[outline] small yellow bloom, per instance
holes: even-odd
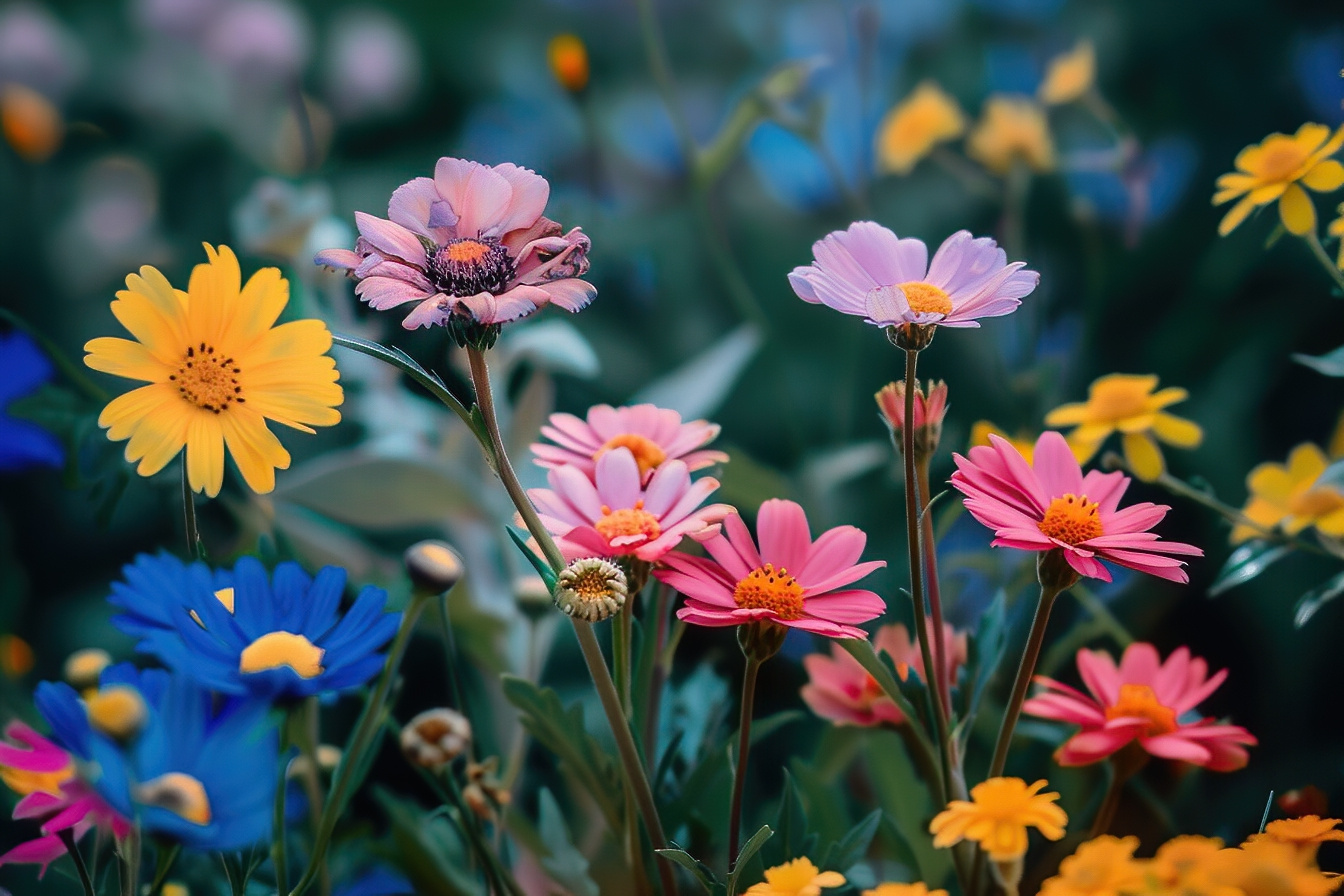
[[[894,882],[880,884],[875,888],[862,891],[861,896],[948,896],[948,891],[941,889],[929,890],[923,882],[904,883]]]
[[[1073,102],[1087,93],[1094,85],[1096,64],[1094,47],[1091,41],[1085,39],[1079,41],[1072,50],[1053,58],[1048,65],[1046,75],[1037,92],[1038,98],[1047,105],[1055,105]]]
[[[1219,887],[1208,882],[1209,870],[1224,845],[1221,839],[1190,835],[1174,837],[1162,845],[1148,865],[1148,873],[1161,891],[1175,891],[1183,893],[1213,893],[1219,891]],[[1227,895],[1236,896],[1236,890]]]
[[[111,311],[136,339],[101,337],[87,342],[85,363],[93,369],[149,383],[111,400],[97,421],[114,441],[129,439],[124,456],[145,477],[159,472],[185,448],[190,488],[216,496],[222,485],[226,447],[250,489],[263,494],[274,489],[274,470],[289,468],[290,456],[266,425],[267,419],[311,434],[313,425],[329,426],[339,422],[343,397],[334,360],[326,354],[332,344],[331,334],[322,320],[300,320],[274,325],[288,301],[288,284],[276,268],[262,268],[243,285],[238,262],[230,248],[205,245],[209,261],[194,268],[186,293],[173,287],[158,270],[148,265],[126,278],[127,289],[118,292]]]
[[[1147,482],[1157,479],[1165,468],[1158,441],[1184,448],[1197,447],[1202,440],[1202,428],[1190,421],[1167,413],[1163,409],[1188,398],[1188,391],[1171,386],[1156,392],[1158,376],[1113,374],[1099,378],[1090,385],[1088,402],[1062,405],[1045,416],[1047,426],[1076,426],[1069,436],[1070,443],[1084,452],[1080,464],[1089,460],[1113,432],[1120,431],[1126,461],[1137,477]]]
[[[1344,536],[1344,492],[1330,485],[1316,485],[1317,480],[1328,464],[1328,460],[1321,448],[1311,443],[1301,443],[1293,449],[1286,464],[1264,463],[1253,469],[1247,478],[1247,487],[1250,497],[1241,514],[1259,526],[1239,525],[1232,530],[1231,541],[1235,543],[1263,534],[1261,530],[1281,528],[1290,535],[1309,527],[1314,527],[1323,534],[1334,537]]]
[[[27,87],[16,84],[0,84],[0,130],[11,147],[26,160],[36,162],[44,161],[58,150],[64,135],[64,126],[59,112],[54,105],[41,94]]]
[[[1269,822],[1262,834],[1252,835],[1247,842],[1264,839],[1293,845],[1314,859],[1320,844],[1329,841],[1344,841],[1344,831],[1337,829],[1342,820],[1333,818],[1321,818],[1315,815],[1308,815],[1297,818],[1283,819]]]
[[[1030,464],[1033,460],[1035,440],[1040,434],[1030,435],[1020,432],[1016,435],[1011,435],[988,420],[980,420],[972,425],[969,444],[970,447],[990,445],[989,435],[996,435],[1008,441],[1023,457]],[[1093,446],[1079,443],[1066,435],[1067,441],[1073,454],[1080,464],[1086,461],[1095,451]]]
[[[1049,840],[1063,838],[1067,815],[1056,803],[1059,793],[1039,793],[1048,783],[1042,779],[1029,786],[1020,777],[990,778],[971,789],[969,801],[954,800],[931,821],[929,829],[934,836],[934,847],[944,848],[966,839],[975,840],[994,862],[1010,862],[1024,856],[1028,846],[1027,827],[1035,827]]]
[[[1338,253],[1336,263],[1338,268],[1344,271],[1344,203],[1341,203],[1336,209],[1338,216],[1326,226],[1328,235],[1339,239]]]
[[[1210,878],[1215,883],[1237,888],[1245,896],[1327,896],[1335,890],[1344,878],[1326,876],[1315,866],[1314,859],[1300,851],[1294,845],[1265,839],[1245,843],[1241,847],[1221,850],[1211,863]]]
[[[1316,229],[1316,211],[1304,188],[1319,192],[1330,192],[1344,185],[1344,165],[1331,158],[1344,144],[1344,126],[1331,135],[1327,125],[1308,123],[1301,126],[1295,135],[1271,134],[1260,143],[1243,148],[1235,160],[1237,171],[1220,176],[1217,181],[1218,190],[1212,200],[1214,205],[1220,205],[1236,197],[1242,197],[1223,219],[1218,228],[1220,235],[1226,235],[1238,226],[1254,208],[1278,200],[1281,220],[1289,232],[1301,236]]]
[[[1144,864],[1132,857],[1139,844],[1137,837],[1118,838],[1111,836],[1102,836],[1080,844],[1076,852],[1061,862],[1058,875],[1044,881],[1039,896],[1117,896],[1140,889],[1144,881]]]
[[[746,892],[746,896],[819,896],[821,889],[843,886],[847,881],[840,873],[832,871],[821,872],[807,857],[800,857],[765,871],[765,881],[753,885]]]
[[[993,95],[987,99],[982,109],[981,117],[967,138],[966,153],[993,172],[1002,175],[1008,173],[1016,161],[1020,161],[1036,172],[1049,172],[1056,167],[1055,153],[1044,110],[1035,100],[1020,96]]]
[[[554,36],[550,41],[547,48],[547,60],[552,75],[561,86],[572,93],[578,93],[587,86],[590,72],[587,50],[582,40],[574,34],[562,33]]]
[[[921,159],[928,155],[937,144],[960,136],[966,130],[966,118],[958,104],[935,83],[927,80],[920,83],[910,95],[886,113],[878,127],[876,138],[876,158],[880,169],[903,175],[908,174]]]

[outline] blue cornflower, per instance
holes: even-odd
[[[384,612],[386,591],[366,586],[346,613],[339,610],[347,573],[339,567],[325,567],[312,578],[295,562],[280,563],[270,580],[259,560],[242,557],[231,571],[211,571],[200,562],[188,566],[170,555],[142,556],[124,570],[127,582],[115,586],[110,601],[127,612],[112,621],[122,630],[141,639],[137,649],[157,656],[165,665],[220,693],[247,694],[273,700],[333,693],[362,685],[377,673],[384,662],[379,650],[394,636],[401,614]]]
[[[158,669],[139,671],[127,663],[105,669],[98,690],[81,697],[69,684],[45,682],[37,686],[35,704],[52,729],[53,740],[78,757],[80,773],[117,812],[140,821],[143,829],[203,850],[235,850],[269,838],[278,765],[278,735],[268,719],[270,704],[255,699],[220,699],[186,677]]]
[[[53,371],[51,363],[32,340],[23,332],[15,331],[8,334],[0,333],[0,471],[16,471],[35,466],[61,467],[64,463],[64,452],[60,443],[52,434],[35,423],[10,417],[6,410],[13,400],[30,394],[51,378]]]

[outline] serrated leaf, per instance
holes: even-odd
[[[1344,572],[1340,572],[1317,588],[1307,592],[1300,597],[1296,604],[1294,614],[1294,623],[1296,627],[1301,628],[1309,621],[1322,606],[1338,597],[1344,593]]]
[[[1006,592],[1000,587],[979,621],[979,625],[970,640],[968,666],[970,670],[970,690],[964,720],[958,725],[964,742],[970,732],[987,686],[1002,660],[1007,640]]]
[[[672,848],[658,849],[654,851],[659,855],[687,870],[706,893],[713,893],[715,888],[724,885],[714,873],[711,868],[674,844]]]
[[[1313,356],[1297,353],[1291,355],[1293,360],[1329,377],[1344,377],[1344,345],[1323,355]]]
[[[344,524],[371,531],[382,531],[442,524],[449,516],[479,513],[479,505],[472,490],[443,465],[417,459],[384,457],[354,449],[330,454],[304,464],[284,477],[274,492],[274,498],[304,507]]]
[[[709,416],[721,405],[760,346],[763,339],[759,329],[751,324],[742,324],[707,349],[656,381],[645,386],[630,400],[631,404],[646,402],[678,411],[685,420]]]
[[[1273,563],[1292,552],[1292,545],[1278,544],[1258,539],[1247,542],[1235,549],[1224,564],[1208,592],[1209,597],[1215,597],[1258,576]]]
[[[774,832],[769,825],[763,825],[742,845],[733,868],[729,875],[727,886],[728,896],[735,896],[742,873],[763,846],[772,836]]]
[[[538,830],[548,854],[540,858],[541,865],[554,880],[576,896],[599,896],[599,889],[588,873],[589,861],[573,844],[562,813],[549,789],[543,787],[539,794],[539,813]]]

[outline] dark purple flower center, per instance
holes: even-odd
[[[428,255],[428,273],[439,291],[460,298],[485,292],[497,295],[503,293],[516,273],[515,261],[496,237],[455,238]]]

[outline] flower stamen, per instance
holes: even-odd
[[[622,433],[606,441],[593,456],[592,460],[597,461],[607,452],[616,448],[626,448],[632,453],[641,473],[643,476],[660,465],[666,460],[666,453],[658,444],[645,436],[634,433]]]
[[[277,631],[263,635],[244,648],[240,655],[239,668],[242,673],[252,673],[266,671],[286,666],[302,678],[313,678],[326,671],[321,663],[325,650],[314,645],[306,636],[284,631]]]
[[[1142,736],[1149,737],[1171,733],[1179,727],[1175,710],[1159,702],[1153,689],[1147,685],[1132,683],[1125,683],[1120,685],[1118,700],[1112,705],[1105,708],[1105,715],[1108,721],[1119,718],[1140,718],[1148,720]]]
[[[436,288],[441,292],[458,298],[476,295],[483,292],[497,294],[505,292],[516,273],[516,261],[496,237],[469,238],[463,237],[450,240],[427,257],[428,273]]]
[[[950,314],[953,309],[953,304],[947,292],[940,288],[926,282],[907,282],[896,285],[904,295],[911,311],[918,313],[935,313],[945,315]]]
[[[1082,496],[1067,493],[1052,500],[1037,528],[1046,536],[1069,545],[1077,545],[1105,534],[1099,516],[1099,505]]]
[[[644,500],[637,500],[633,508],[624,508],[613,511],[606,504],[601,507],[603,516],[593,524],[596,531],[613,546],[626,546],[653,540],[661,535],[661,528],[657,517],[643,509]]]
[[[238,375],[242,372],[233,357],[225,357],[206,342],[201,342],[198,346],[188,346],[176,373],[169,375],[169,380],[176,383],[179,394],[188,402],[208,411],[218,414],[225,410],[234,402],[245,403]]]
[[[754,569],[744,578],[738,581],[734,589],[734,600],[741,609],[769,609],[781,620],[797,620],[804,616],[803,586],[783,567],[776,569],[770,562]]]
[[[212,814],[210,802],[202,782],[190,775],[180,772],[170,772],[134,787],[134,798],[139,802],[167,810],[197,825],[206,825],[211,822]]]

